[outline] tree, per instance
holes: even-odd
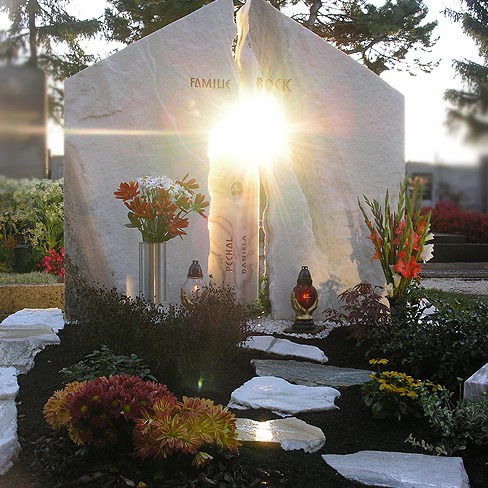
[[[303,0],[299,3],[307,6],[307,12],[291,15],[294,19],[343,51],[357,58],[366,66],[377,74],[395,68],[410,71],[414,68],[429,72],[436,64],[432,62],[425,62],[417,57],[411,63],[407,61],[407,55],[412,51],[429,52],[436,41],[431,39],[437,22],[424,22],[429,9],[423,4],[423,0],[387,0],[382,6],[378,7],[363,0],[352,1],[348,0]]]
[[[346,53],[354,56],[377,74],[389,69],[402,68],[409,70],[416,68],[429,72],[436,64],[416,58],[411,62],[407,62],[407,55],[413,51],[428,52],[434,43],[432,37],[436,22],[424,22],[428,11],[422,0],[387,0],[380,8],[363,0],[268,0],[276,9],[290,11],[291,6],[296,13],[290,15],[293,19],[335,45]],[[213,0],[190,0],[183,2],[176,0],[147,0],[143,8],[137,0],[108,0],[109,6],[105,12],[105,36],[109,39],[128,43],[138,39],[211,2]]]
[[[59,82],[81,70],[93,62],[95,57],[85,54],[80,44],[80,39],[94,36],[100,28],[100,23],[97,19],[79,20],[69,14],[66,10],[69,0],[3,0],[0,4],[0,12],[7,13],[11,24],[9,29],[0,30],[0,58],[9,63],[25,63],[39,68],[48,74],[52,82],[50,88],[50,101],[52,105],[52,111],[59,120],[61,107],[62,93]]]
[[[120,42],[129,44],[179,19],[208,4],[214,0],[188,0],[184,1],[176,0],[147,0],[143,2],[136,0],[107,0],[108,6],[105,10],[105,25],[104,34],[107,40]]]
[[[446,91],[444,98],[453,105],[448,111],[448,123],[452,130],[458,130],[462,127],[467,129],[466,135],[468,140],[474,142],[480,142],[488,140],[488,5],[486,0],[463,0],[467,9],[464,13],[451,10],[446,11],[447,15],[455,21],[461,23],[464,32],[474,40],[478,48],[483,64],[465,59],[453,61],[454,67],[465,86],[463,89],[450,89]]]

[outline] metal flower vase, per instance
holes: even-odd
[[[166,242],[159,243],[145,242],[139,243],[139,296],[154,304],[162,304],[168,301],[167,282],[167,270],[166,247]]]

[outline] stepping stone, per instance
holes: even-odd
[[[275,376],[287,380],[288,382],[300,385],[313,386],[345,387],[362,384],[370,380],[369,375],[373,373],[372,371],[349,368],[343,368],[332,366],[289,360],[261,360],[255,359],[250,362],[254,366],[257,376]]]
[[[256,409],[263,408],[268,409],[281,416],[287,416],[296,414],[302,412],[310,412],[336,409],[334,402],[336,397],[340,397],[340,392],[330,387],[312,387],[300,385],[294,385],[280,378],[269,376],[265,377],[257,377],[253,378],[237,389],[231,394],[231,398],[228,406],[232,408],[241,409],[253,408]]]
[[[247,348],[266,352],[282,356],[302,358],[323,363],[328,361],[327,356],[318,347],[309,345],[298,344],[286,339],[281,339],[270,336],[251,336],[240,346]]]
[[[325,443],[325,436],[320,428],[310,425],[303,421],[294,417],[290,418],[266,421],[261,422],[244,418],[236,418],[237,434],[238,441],[246,441],[279,443],[284,450],[298,450],[302,449],[308,453],[317,452]]]
[[[362,451],[354,454],[342,455],[328,454],[322,456],[324,461],[346,478],[368,485],[396,488],[469,488],[469,481],[461,457],[446,457],[406,453],[374,451]]]
[[[467,400],[477,401],[481,401],[483,393],[488,393],[488,363],[487,363],[464,382],[464,398]]]
[[[39,309],[30,309],[26,308],[15,313],[7,317],[1,322],[0,327],[27,328],[42,326],[48,326],[54,333],[64,328],[64,318],[61,310],[57,308]]]
[[[21,447],[17,440],[16,436],[11,436],[9,437],[0,438],[0,476],[5,474],[13,465],[12,458],[16,457],[20,453]]]

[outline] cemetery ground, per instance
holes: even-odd
[[[2,488],[49,488],[74,486],[105,487],[147,486],[152,487],[267,487],[310,488],[363,486],[342,477],[321,459],[321,454],[345,454],[365,450],[372,450],[427,453],[404,442],[411,433],[418,439],[430,440],[434,435],[425,418],[403,417],[400,422],[394,418],[374,420],[361,403],[361,390],[359,386],[340,388],[341,397],[336,400],[337,410],[296,415],[302,420],[321,429],[327,438],[324,447],[315,453],[282,450],[277,444],[257,443],[243,443],[238,457],[220,461],[220,470],[192,471],[179,474],[175,458],[169,458],[166,466],[171,466],[163,479],[153,479],[158,471],[157,464],[146,463],[142,465],[130,458],[118,457],[113,449],[94,454],[76,455],[77,448],[52,431],[43,418],[42,407],[55,390],[61,389],[64,383],[60,369],[78,362],[91,350],[81,350],[75,325],[68,325],[59,333],[62,344],[48,347],[37,355],[35,366],[29,373],[19,376],[20,392],[18,398],[18,435],[23,449],[14,467],[0,479]],[[202,396],[224,405],[228,403],[231,392],[255,375],[249,359],[266,357],[258,351],[242,350],[229,362],[222,364],[218,382],[210,383],[200,391],[194,385],[171,390],[177,395]],[[292,339],[297,342],[316,345],[329,357],[328,365],[372,369],[366,359],[364,347],[358,347],[350,335],[349,326],[335,329],[324,339]],[[453,455],[462,457],[472,488],[488,487],[487,447],[470,446],[465,450]],[[235,411],[237,416],[263,420],[279,418],[267,410]],[[165,378],[157,378],[164,383]]]

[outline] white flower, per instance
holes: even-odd
[[[394,273],[393,272],[394,287],[397,288],[400,284],[402,278],[400,274]]]
[[[425,262],[426,262],[433,258],[434,244],[425,244],[422,249],[420,254],[419,259]]]
[[[388,283],[386,287],[386,291],[387,291],[389,297],[393,297],[394,290],[394,286],[393,283]]]
[[[425,241],[429,241],[434,239],[434,234],[432,233],[428,233],[425,238]]]
[[[141,191],[149,193],[153,190],[162,189],[166,190],[170,190],[174,184],[174,181],[170,178],[164,175],[159,177],[147,176],[142,177],[137,179],[137,182]]]

